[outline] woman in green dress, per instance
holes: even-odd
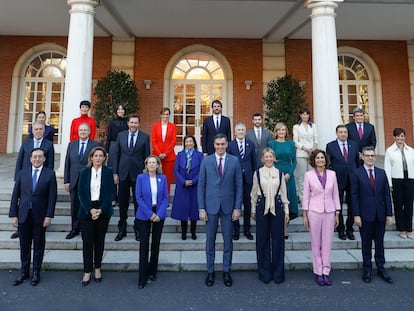
[[[293,140],[288,140],[288,130],[285,124],[280,122],[276,124],[274,131],[275,140],[269,141],[269,147],[273,149],[276,155],[275,167],[283,172],[287,188],[287,194],[289,202],[289,213],[290,219],[295,219],[298,215],[298,207],[294,174],[294,171],[296,167],[296,151],[295,144]],[[287,223],[285,226],[285,239],[288,239],[288,234]]]

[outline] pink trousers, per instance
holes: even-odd
[[[331,268],[330,260],[331,256],[332,244],[334,232],[335,220],[335,212],[325,213],[317,213],[312,211],[308,211],[307,215],[308,219],[311,242],[312,254],[313,270],[314,274],[319,275],[329,275]]]

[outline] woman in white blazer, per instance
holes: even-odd
[[[322,150],[314,150],[310,156],[310,164],[314,169],[305,174],[302,206],[303,212],[303,222],[305,227],[309,229],[311,237],[313,271],[316,277],[317,284],[321,286],[325,285],[330,286],[331,282],[329,275],[331,268],[330,260],[331,254],[334,229],[339,223],[339,214],[340,208],[339,193],[335,171],[326,169],[329,164],[329,160],[327,154]]]

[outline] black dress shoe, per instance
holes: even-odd
[[[223,272],[223,281],[225,285],[225,286],[229,287],[232,286],[232,282],[233,282],[231,277],[230,272]]]
[[[71,231],[67,234],[66,239],[71,239],[80,234],[79,233],[79,232],[73,230]]]
[[[40,275],[39,271],[34,271],[33,274],[31,282],[31,285],[34,286],[38,285],[38,284],[40,281]]]
[[[15,239],[19,237],[18,233],[16,230],[15,233],[14,231],[10,237],[11,239]]]
[[[14,280],[13,285],[14,286],[20,285],[24,280],[29,278],[29,274],[27,273],[22,273]]]
[[[393,282],[393,280],[388,274],[385,270],[380,271],[379,269],[377,272],[377,273],[384,281],[390,284],[394,283]]]
[[[338,232],[338,238],[342,240],[346,240],[346,236],[344,232]]]
[[[372,277],[371,272],[367,271],[364,271],[362,278],[365,283],[370,283],[372,279]]]
[[[239,240],[240,233],[238,232],[240,231],[234,231],[233,234],[233,240]]]
[[[254,239],[253,236],[250,231],[246,231],[245,230],[244,235],[248,240],[253,240]]]
[[[148,279],[153,282],[157,280],[157,276],[155,275],[149,275]]]
[[[205,280],[205,284],[210,287],[214,285],[215,277],[214,272],[212,273],[208,273],[206,278]]]
[[[143,289],[146,285],[146,283],[139,283],[138,286],[139,289]]]
[[[197,236],[195,232],[191,233],[191,236],[192,240],[196,240],[197,238]]]
[[[116,236],[114,240],[116,241],[120,241],[121,240],[126,236],[126,232],[125,231],[123,232],[119,232]]]
[[[355,236],[354,236],[353,232],[348,232],[347,231],[346,236],[349,240],[355,240]]]
[[[182,233],[181,235],[181,239],[184,240],[188,239],[187,238],[186,233]]]

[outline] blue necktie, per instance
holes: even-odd
[[[134,147],[134,138],[135,134],[133,133],[132,133],[130,135],[130,140],[129,147],[130,151],[132,151]]]
[[[84,152],[85,142],[80,143],[82,144],[81,147],[79,154],[79,159],[82,159],[84,154]]]
[[[33,174],[32,177],[32,189],[33,193],[36,187],[37,180],[37,176],[39,169],[35,169]]]

